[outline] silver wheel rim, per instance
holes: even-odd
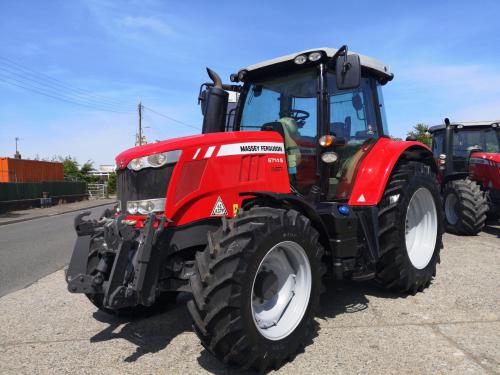
[[[452,193],[451,193],[446,196],[445,203],[445,209],[446,219],[449,224],[454,225],[458,222],[458,218],[457,209],[458,199],[456,195]]]
[[[271,248],[263,258],[256,273],[252,286],[252,313],[255,326],[262,335],[270,340],[280,340],[290,335],[296,328],[301,321],[307,309],[311,293],[312,279],[310,263],[305,251],[298,243],[290,241],[283,241]]]
[[[414,267],[418,269],[423,269],[429,264],[434,252],[436,244],[438,228],[437,212],[434,199],[430,191],[425,188],[418,188],[414,193],[409,203],[406,215],[405,226],[405,240],[407,252],[410,260]]]

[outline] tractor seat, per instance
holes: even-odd
[[[351,125],[351,118],[352,117],[348,116],[345,118],[345,122],[334,122],[330,123],[330,132],[336,137],[340,139],[344,139],[348,141],[350,137]]]

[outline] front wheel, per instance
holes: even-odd
[[[415,293],[421,291],[429,285],[436,272],[436,264],[439,260],[439,253],[442,246],[442,222],[443,218],[437,181],[429,166],[418,162],[400,161],[394,168],[379,206],[379,240],[381,256],[376,268],[376,280],[382,285],[387,288],[403,292]]]
[[[311,333],[314,313],[319,303],[322,276],[325,270],[322,260],[324,251],[319,241],[319,235],[307,218],[296,211],[265,207],[255,207],[249,210],[241,212],[237,218],[228,220],[215,234],[209,236],[209,244],[203,252],[197,253],[195,272],[191,279],[193,298],[187,305],[194,322],[194,327],[204,347],[224,362],[242,368],[254,367],[262,371],[278,367],[297,353]]]

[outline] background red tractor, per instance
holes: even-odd
[[[434,156],[440,166],[446,228],[450,233],[470,235],[479,233],[484,226],[488,215],[493,219],[498,218],[500,207],[500,136],[499,121],[493,121],[462,122],[452,123],[446,118],[444,124],[431,127],[430,131],[433,137],[432,148]]]
[[[241,367],[256,367],[263,371],[280,365],[294,356],[311,334],[324,276],[361,280],[374,279],[383,287],[406,293],[415,293],[428,287],[435,273],[442,242],[442,217],[436,166],[430,149],[417,142],[392,141],[388,135],[381,87],[394,78],[388,66],[372,58],[350,53],[345,45],[341,49],[323,48],[300,52],[250,66],[231,76],[232,84],[224,84],[215,72],[207,70],[214,83],[205,84],[200,96],[204,118],[202,135],[173,139],[133,148],[116,156],[119,207],[96,221],[83,221],[84,213],[74,221],[78,237],[67,273],[68,288],[71,292],[85,293],[96,306],[111,312],[130,311],[152,306],[181,292],[189,292],[194,297],[188,303],[195,330],[204,346],[222,361]],[[240,94],[237,106],[228,114],[228,90]]]

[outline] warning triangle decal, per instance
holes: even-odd
[[[366,200],[363,194],[361,194],[357,201],[358,202],[366,202]]]
[[[220,196],[219,196],[215,204],[211,213],[211,216],[223,216],[228,214],[223,202]]]

